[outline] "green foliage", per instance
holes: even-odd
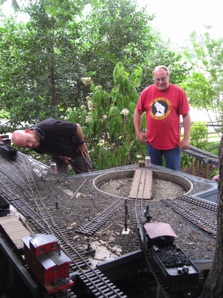
[[[116,64],[121,61],[127,71],[131,73],[137,65],[141,65],[143,70],[140,91],[153,82],[152,71],[157,65],[164,64],[168,66],[171,70],[171,80],[174,84],[182,82],[189,70],[186,61],[183,61],[182,56],[175,51],[171,51],[169,47],[152,29],[152,23],[154,16],[149,16],[145,9],[137,10],[136,2],[127,0],[118,0],[114,1],[106,0],[102,4],[90,11],[82,22],[82,37],[85,42],[86,47],[83,47],[83,59],[88,61],[88,72],[94,73],[94,81],[96,85],[102,85],[108,92],[112,87],[112,72]]]
[[[152,82],[152,69],[159,64],[165,64],[171,68],[171,82],[182,82],[189,69],[178,53],[169,50],[168,46],[151,29],[153,17],[148,15],[145,10],[138,10],[135,1],[124,0],[104,1],[79,1],[67,0],[63,1],[63,6],[61,0],[28,1],[29,5],[25,10],[30,17],[27,23],[16,23],[14,19],[5,19],[0,26],[0,59],[1,63],[0,78],[0,108],[9,112],[13,127],[35,123],[48,117],[64,119],[67,111],[71,112],[72,121],[79,122],[82,126],[89,145],[91,156],[94,162],[95,168],[103,168],[131,163],[136,161],[136,154],[145,155],[145,147],[136,141],[133,124],[133,115],[139,92]],[[91,87],[82,80],[83,77],[91,77],[94,82]],[[84,5],[90,2],[92,9],[82,15]],[[143,117],[143,127],[145,127],[145,117]]]
[[[205,150],[206,147],[208,142],[208,129],[205,122],[196,122],[191,125],[190,139],[190,143],[191,145],[201,149]]]
[[[190,141],[190,145],[212,153],[218,155],[219,143],[220,142],[209,142],[208,139],[208,128],[205,122],[196,122],[191,125]],[[192,157],[184,153],[183,152],[181,159],[181,167],[184,168],[190,168],[192,164]],[[214,169],[212,173],[210,178],[214,176],[216,173],[216,169]],[[201,162],[200,166],[204,167],[205,163]]]
[[[210,140],[207,144],[206,149],[207,151],[212,153],[218,156],[219,152],[219,146],[220,146],[219,142],[210,142]]]
[[[0,59],[1,63],[0,78],[0,108],[10,112],[10,119],[13,126],[20,125],[27,122],[31,124],[49,117],[64,118],[68,107],[74,109],[86,104],[86,98],[90,91],[89,86],[82,83],[81,77],[92,77],[95,85],[99,85],[110,94],[113,84],[113,71],[117,63],[121,61],[127,71],[137,78],[135,74],[138,65],[143,65],[143,74],[138,82],[134,82],[135,88],[139,91],[152,82],[152,69],[158,64],[166,64],[172,68],[172,74],[173,82],[177,77],[180,82],[185,75],[186,69],[181,61],[181,56],[168,50],[167,46],[152,32],[150,22],[154,19],[142,9],[138,10],[135,1],[124,0],[106,1],[80,1],[67,0],[63,1],[63,6],[61,0],[28,1],[28,5],[24,10],[29,16],[29,22],[18,23],[13,19],[3,19],[0,26]],[[91,11],[86,11],[82,16],[82,11],[87,3],[91,3]]]
[[[46,1],[34,1],[26,10],[29,14],[30,20],[26,23],[17,24],[14,19],[7,19],[1,24],[0,31],[1,42],[0,47],[0,62],[1,60],[0,83],[1,90],[0,97],[0,107],[10,112],[12,122],[21,124],[23,122],[34,123],[50,116],[52,117],[59,118],[63,116],[67,108],[77,106],[84,86],[80,79],[82,75],[83,69],[79,61],[77,53],[78,46],[75,42],[79,37],[77,26],[77,22],[73,20],[71,30],[69,27],[68,18],[66,22],[67,28],[64,30],[64,23],[68,14],[73,17],[74,11],[78,15],[81,6],[76,7],[79,2],[66,1],[67,7],[64,2],[62,8],[58,10],[58,14],[55,16],[56,9],[61,1]],[[74,7],[70,8],[73,2]]]
[[[89,147],[89,150],[93,163],[95,169],[103,169],[131,164],[137,162],[137,155],[146,156],[146,147],[137,141],[135,135],[133,121],[133,115],[137,100],[138,100],[138,95],[135,89],[139,84],[142,72],[141,68],[136,68],[132,74],[127,73],[121,63],[118,63],[115,68],[113,73],[114,79],[114,85],[110,93],[106,91],[100,86],[91,85],[92,95],[87,98],[88,106],[82,105],[80,109],[69,110],[68,120],[73,121],[78,121],[81,125]]]
[[[192,159],[190,156],[184,153],[182,153],[181,160],[181,168],[189,168],[191,167]]]
[[[136,2],[127,0],[116,0],[114,1],[106,0],[96,7],[91,7],[91,9],[81,23],[81,33],[83,45],[83,54],[82,58],[88,63],[87,68],[89,72],[94,73],[94,81],[96,85],[100,85],[110,92],[113,82],[112,74],[116,64],[120,61],[122,62],[126,70],[130,72],[139,64],[144,64],[152,51],[153,53],[155,46],[155,38],[153,34],[149,22],[154,18],[148,15],[144,9],[137,9]]]
[[[9,115],[10,116],[8,112],[4,110],[0,110],[0,119],[9,119]]]
[[[19,10],[20,8],[19,4],[20,6],[20,3],[19,2],[15,0],[11,0],[11,4],[14,9],[15,10]],[[3,3],[7,1],[8,0],[0,0],[0,6],[4,4]]]
[[[184,52],[186,58],[191,65],[192,66],[192,70],[190,75],[182,86],[185,90],[190,100],[190,105],[199,108],[203,108],[207,111],[212,110],[215,114],[217,120],[222,126],[223,114],[223,103],[222,99],[223,89],[223,76],[222,72],[223,64],[223,39],[215,40],[211,37],[208,31],[202,35],[197,35],[194,31],[191,35],[191,41],[192,47],[188,50]],[[210,119],[212,121],[214,120]]]

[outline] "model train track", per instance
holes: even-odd
[[[171,207],[171,209],[177,213],[182,216],[190,222],[192,223],[199,228],[216,238],[217,234],[217,225],[212,223],[207,222],[207,220],[205,220],[200,216],[189,210],[191,209],[187,208],[178,202],[172,199],[173,200],[167,199],[164,200],[162,200],[163,203],[169,207]],[[205,204],[205,208],[209,208],[208,207],[209,203]],[[213,207],[211,203],[209,207]]]
[[[219,162],[218,160],[218,156],[214,154],[208,152],[193,146],[188,146],[190,147],[186,150],[182,150],[182,152],[198,159],[203,161],[203,162],[207,164],[211,164],[217,166],[218,166]]]
[[[185,195],[180,195],[182,196],[178,196],[177,199],[188,202],[188,203],[199,206],[200,207],[207,209],[211,211],[217,212],[217,204],[214,202],[209,201],[196,197],[189,196]]]
[[[97,297],[126,297],[126,295],[121,291],[102,273],[98,269],[92,268],[88,258],[80,251],[74,246],[72,239],[69,239],[69,235],[67,235],[67,231],[62,227],[58,226],[55,222],[49,211],[41,200],[36,201],[36,200],[27,203],[27,200],[18,196],[14,193],[9,190],[4,184],[0,183],[0,192],[9,203],[16,208],[17,211],[26,218],[26,223],[33,228],[35,232],[44,233],[52,233],[58,238],[61,243],[62,248],[65,253],[70,257],[71,261],[70,268],[71,274],[78,274],[79,278],[84,282],[86,287]],[[14,183],[15,181],[19,186],[21,181],[19,181],[14,177],[13,179],[9,179]],[[72,292],[69,297],[74,297]]]
[[[8,195],[8,190],[3,191],[4,186],[0,184],[1,189],[0,194],[4,196],[4,197],[11,205],[15,207],[18,212],[26,219],[26,224],[30,227],[36,232],[41,233],[53,233],[60,241],[64,251],[67,253],[72,260],[71,266],[73,270],[84,269],[88,266],[90,266],[90,262],[74,245],[70,245],[70,240],[72,239],[67,239],[67,231],[61,227],[57,225],[51,217],[48,212],[43,213],[39,214],[35,209],[33,205],[28,204],[25,200],[16,196],[16,194],[11,194],[11,196]]]
[[[70,265],[71,273],[77,273],[79,277],[96,297],[126,297],[126,295],[122,292],[102,273],[98,270],[91,267],[88,259],[71,244],[70,240],[64,237],[66,231],[61,229],[58,233],[58,228],[51,227],[49,231],[48,224],[44,223],[43,217],[41,224],[36,219],[37,214],[30,210],[30,206],[20,198],[20,201],[14,193],[14,198],[13,200],[6,197],[6,193],[2,193],[6,198],[27,220],[28,224],[34,227],[40,233],[52,233],[60,240],[63,251],[70,257],[72,261]],[[1,185],[1,189],[4,187]]]
[[[153,274],[154,277],[159,287],[162,292],[162,297],[168,298],[172,298],[185,297],[195,298],[199,297],[197,290],[199,289],[191,289],[189,292],[185,291],[185,293],[181,292],[180,294],[178,293],[171,293],[168,288],[166,284],[163,281],[157,268],[157,265],[151,255],[151,252],[144,247],[142,243],[142,249],[144,253],[145,259],[148,267]]]
[[[140,198],[136,197],[135,202],[135,208],[134,219],[137,225],[138,233],[142,246],[141,246],[144,253],[146,263],[149,269],[152,273],[164,297],[169,298],[175,297],[175,294],[171,292],[171,291],[161,277],[160,272],[157,267],[157,265],[151,255],[150,249],[146,246],[145,236],[143,226],[146,221],[150,222],[151,218],[149,210],[149,206],[145,200]],[[178,202],[174,202],[178,199],[180,201],[184,201],[191,205],[195,205],[208,210],[215,212],[217,211],[217,207],[215,203],[210,202],[197,198],[184,195],[171,199],[167,199],[161,200],[164,204],[172,208],[176,212],[180,215],[207,233],[212,235],[215,239],[217,231],[216,225],[208,222],[193,212],[192,212],[182,204]],[[194,298],[198,297],[198,288],[193,288],[191,289],[183,290],[181,294],[185,297],[189,297],[187,295]],[[141,171],[141,175],[144,175],[144,171]],[[141,181],[141,179],[138,180]]]
[[[162,297],[169,298],[188,297],[193,298],[197,298],[198,296],[197,289],[192,289],[189,291],[184,291],[180,293],[173,293],[169,291],[169,289],[166,284],[161,277],[160,272],[157,267],[157,265],[152,257],[151,251],[147,248],[144,239],[145,235],[143,231],[143,226],[138,226],[138,229],[139,239],[141,242],[141,248],[144,254],[145,259],[147,266],[154,277],[156,281],[159,286],[159,288],[162,293]]]
[[[127,296],[125,295],[110,281],[105,276],[100,270],[94,269],[96,270],[87,270],[79,274],[80,279],[84,282],[95,296],[96,297],[123,297],[127,298]]]
[[[96,215],[94,218],[90,218],[87,223],[76,229],[76,232],[84,234],[89,236],[93,235],[96,231],[100,229],[105,222],[112,216],[121,205],[124,205],[124,201],[123,198],[120,198],[108,206],[101,212],[97,214]]]
[[[133,220],[135,220],[136,225],[142,225],[145,221],[146,211],[149,212],[148,208],[147,206],[147,210],[145,210],[146,206],[145,208],[146,200],[142,198],[144,197],[139,197],[138,195],[140,187],[141,187],[142,193],[144,193],[146,186],[146,179],[142,179],[145,178],[147,171],[147,169],[142,169],[140,173],[138,188],[136,192],[135,204],[134,211],[134,216]],[[143,181],[143,183],[141,186],[141,181]]]
[[[147,266],[154,277],[165,298],[170,298],[169,291],[165,284],[162,280],[158,271],[155,265],[152,260],[150,251],[146,248],[145,243],[145,237],[143,229],[144,223],[148,220],[149,222],[149,205],[146,205],[146,201],[143,197],[139,198],[138,195],[136,195],[134,207],[133,220],[135,223],[137,228],[139,239],[141,243],[141,248],[144,254],[145,259]],[[146,171],[142,170],[140,174],[139,181],[140,182],[144,175],[146,175]],[[145,183],[146,179],[142,179],[144,182],[142,186],[143,191],[146,187]],[[138,185],[138,191],[140,186],[141,185]]]

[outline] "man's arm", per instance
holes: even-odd
[[[184,137],[181,142],[180,147],[183,151],[184,150],[188,149],[190,142],[190,136],[191,120],[190,114],[189,112],[187,113],[182,116],[183,118],[184,135]]]
[[[134,124],[136,136],[140,142],[145,143],[147,142],[146,134],[141,132],[141,124],[142,116],[142,112],[141,112],[137,110],[135,110],[134,115]]]
[[[50,152],[45,152],[46,155],[56,158],[60,160],[66,164],[70,164],[70,162],[72,158],[70,157],[65,156],[61,155],[58,155],[54,153]]]
[[[77,135],[78,143],[81,144],[84,142],[85,142],[84,137],[80,124],[77,124]]]
[[[80,125],[78,123],[77,126],[77,137],[79,145],[78,149],[81,153],[83,157],[87,155],[88,153],[88,149],[84,139],[84,136]]]

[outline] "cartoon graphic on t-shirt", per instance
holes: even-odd
[[[155,106],[157,111],[155,115],[156,116],[163,116],[165,112],[165,106],[164,106],[160,103],[158,101],[153,105]]]
[[[150,114],[153,119],[160,120],[165,118],[168,117],[171,111],[172,107],[171,103],[168,99],[159,97],[159,98],[154,99],[150,104]]]

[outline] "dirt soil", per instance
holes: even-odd
[[[157,178],[153,180],[152,195],[153,200],[158,200],[173,197],[175,197],[185,193],[185,189],[181,186],[177,184],[170,181],[166,181],[162,179]],[[128,197],[130,192],[133,179],[128,178],[126,179],[113,179],[108,182],[107,182],[100,186],[100,189],[108,193],[116,195],[122,197]],[[163,191],[165,188],[165,192]]]

